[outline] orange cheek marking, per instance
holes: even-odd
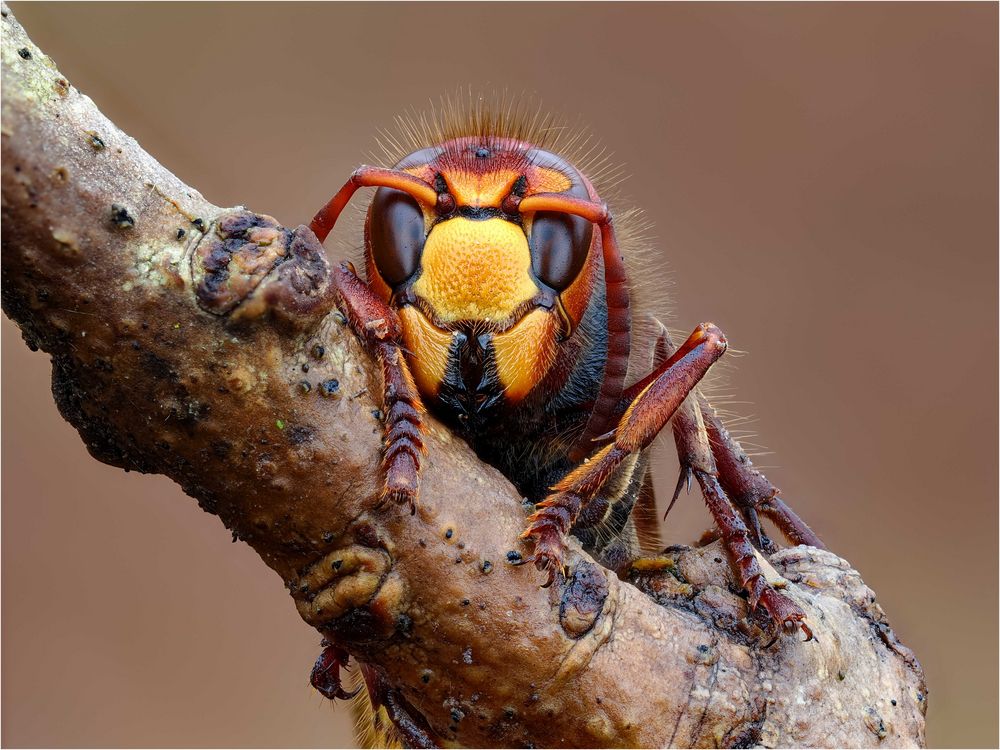
[[[398,311],[402,323],[404,344],[408,352],[407,359],[411,367],[417,387],[422,395],[430,397],[436,396],[444,378],[452,335],[435,327],[425,316],[412,306],[406,306]]]
[[[554,314],[538,309],[528,314],[511,329],[492,338],[499,377],[505,388],[505,395],[510,402],[520,402],[540,382],[554,362],[556,353],[557,320]]]
[[[433,184],[435,171],[428,165],[422,165],[420,166],[407,168],[402,171],[424,180],[430,184]]]
[[[430,304],[439,323],[451,323],[464,320],[480,320],[503,325],[521,304],[533,298],[538,289],[530,277],[530,252],[524,232],[517,225],[502,219],[474,220],[458,217],[436,225],[427,239],[422,256],[422,270],[413,287],[414,292]]]

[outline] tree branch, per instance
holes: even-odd
[[[167,474],[261,556],[284,580],[302,617],[359,659],[377,666],[442,739],[472,746],[693,746],[697,745],[908,746],[924,743],[925,690],[921,668],[891,632],[873,594],[846,562],[827,552],[797,546],[771,558],[772,576],[807,613],[816,641],[782,637],[770,646],[742,623],[748,614],[718,547],[668,549],[671,566],[622,582],[572,545],[572,580],[563,588],[540,589],[537,570],[506,564],[526,520],[521,498],[498,472],[478,461],[465,444],[431,419],[422,501],[416,515],[375,502],[380,433],[377,375],[334,309],[325,251],[306,227],[288,229],[260,213],[214,206],[159,165],[67,82],[3,7],[3,309],[20,326],[27,344],[51,353],[56,402],[97,459],[130,470]]]

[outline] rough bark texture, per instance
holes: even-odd
[[[894,637],[875,598],[848,563],[830,553],[799,546],[771,557],[773,577],[807,613],[815,641],[783,636],[772,645],[744,623],[745,600],[734,593],[728,566],[717,546],[667,550],[672,564],[624,583],[572,547],[570,584],[541,590],[537,570],[506,564],[526,520],[521,498],[498,472],[480,463],[464,444],[432,420],[422,500],[416,515],[374,501],[381,430],[376,373],[335,312],[324,251],[307,227],[288,229],[249,210],[217,208],[164,169],[67,82],[3,7],[2,308],[22,329],[26,342],[51,354],[56,403],[99,460],[131,470],[167,474],[283,577],[302,617],[362,659],[379,666],[443,739],[473,746],[910,746],[923,744],[926,691],[918,663]]]

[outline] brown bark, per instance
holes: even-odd
[[[421,505],[415,515],[374,501],[380,442],[377,374],[334,310],[324,252],[307,228],[287,229],[249,210],[217,208],[160,166],[60,75],[3,7],[2,305],[29,343],[52,354],[54,395],[64,416],[78,429],[95,458],[126,469],[167,474],[258,553],[285,581],[303,618],[365,661],[378,665],[442,738],[470,746],[638,746],[687,745],[909,746],[923,744],[926,692],[918,663],[894,637],[873,594],[844,560],[809,547],[783,550],[770,559],[772,576],[807,613],[815,641],[783,636],[772,645],[744,625],[745,600],[735,594],[727,565],[716,547],[670,550],[671,566],[623,582],[571,546],[572,584],[540,590],[537,570],[506,564],[526,519],[520,497],[498,472],[480,463],[464,444],[431,419]]]

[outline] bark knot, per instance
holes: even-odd
[[[207,312],[237,321],[253,320],[274,312],[277,319],[305,329],[332,309],[333,301],[328,262],[323,247],[308,227],[284,228],[273,217],[240,209],[222,213],[195,250],[192,259],[192,275],[199,306]]]

